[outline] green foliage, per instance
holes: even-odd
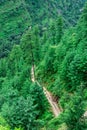
[[[81,17],[77,25],[74,27],[65,30],[65,26],[70,24],[74,25],[78,17],[75,16],[76,11],[79,17],[79,11],[75,8],[78,7],[78,10],[82,8],[84,1],[80,0],[76,1],[64,0],[55,1],[50,0],[49,2],[44,3],[44,1],[17,0],[14,2],[13,0],[9,1],[5,0],[6,1],[1,1],[0,10],[0,20],[2,28],[0,34],[1,38],[0,53],[1,51],[0,57],[3,57],[0,60],[0,115],[0,130],[8,130],[12,129],[17,130],[39,130],[42,128],[49,130],[67,129],[72,130],[87,130],[87,125],[85,117],[83,116],[86,108],[87,92],[86,85],[87,87],[87,4],[86,4]],[[49,110],[49,106],[44,94],[41,86],[37,82],[33,83],[31,81],[31,69],[34,65],[36,69],[35,75],[38,80],[45,83],[59,101],[59,105],[63,108],[63,111],[58,118],[53,118],[52,114]],[[13,45],[14,43],[18,44],[21,38],[20,45]],[[59,12],[60,16],[56,16]],[[11,48],[11,52],[7,51]],[[49,23],[46,22],[49,20]],[[4,58],[4,56],[8,56]]]
[[[0,130],[10,130],[10,128],[5,120],[1,115],[0,117]]]
[[[0,111],[3,116],[6,120],[9,125],[10,125],[11,129],[15,129],[17,128],[21,129],[21,127],[25,130],[36,130],[42,127],[43,121],[44,123],[43,118],[41,121],[40,119],[44,113],[45,110],[46,112],[47,107],[46,107],[44,102],[46,102],[42,88],[36,84],[32,84],[31,81],[31,64],[28,64],[27,60],[25,59],[23,54],[24,52],[19,45],[15,45],[12,50],[8,57],[6,59],[2,59],[0,62],[0,101]],[[26,47],[25,53],[27,53],[27,49]],[[3,69],[5,70],[3,73]],[[5,67],[7,68],[4,68]],[[4,130],[4,127],[3,128]]]
[[[77,130],[81,129],[82,130],[87,128],[87,126],[85,118],[83,117],[84,111],[84,100],[82,90],[81,92],[75,93],[71,98],[71,100],[67,106],[66,104],[66,109],[64,113],[63,118],[64,121],[67,125],[69,130],[73,129],[71,130]]]
[[[41,110],[40,111],[39,115],[43,115],[41,114],[44,113],[46,108],[45,104],[43,103],[47,101],[46,100],[44,96],[43,90],[41,86],[37,86],[39,85],[36,83],[34,84],[32,84],[30,91],[31,95],[32,93],[32,98],[36,99],[34,101],[35,104],[37,104],[37,110]],[[34,95],[34,93],[35,93],[35,94]]]
[[[55,40],[56,42],[54,43],[58,44],[60,41],[63,34],[63,22],[62,17],[58,17],[58,19],[56,21],[56,26],[55,24],[56,28],[56,33]]]
[[[40,51],[39,36],[39,29],[37,25],[34,29],[31,29],[31,28],[25,33],[27,34],[24,34],[21,40],[21,47],[23,51],[24,58],[25,58],[27,63],[30,64],[34,65],[36,62],[37,64],[40,59],[40,53],[39,55]]]
[[[2,113],[4,117],[5,117],[7,121],[10,125],[10,126],[14,128],[15,127],[21,126],[25,129],[28,129],[33,130],[31,129],[35,127],[35,119],[38,114],[38,111],[35,110],[35,106],[33,105],[33,101],[31,97],[28,96],[27,99],[25,99],[22,97],[18,98],[16,102],[13,102],[11,106],[9,105],[11,104],[4,104],[2,107]]]
[[[55,1],[51,0],[47,1],[44,3],[44,0],[36,0],[38,1],[32,0],[34,1],[28,0],[12,0],[8,1],[8,0],[3,1],[1,0],[0,3],[0,30],[1,28],[0,35],[0,57],[4,57],[8,55],[14,43],[19,44],[19,42],[21,38],[22,34],[26,32],[26,30],[28,30],[31,25],[34,25],[39,24],[40,28],[46,27],[48,26],[50,21],[55,20],[57,19],[58,15],[62,15],[64,20],[65,25],[68,26],[75,25],[80,14],[81,14],[83,6],[86,0],[78,0],[76,4],[76,2],[75,0],[71,1],[72,0],[64,0],[66,1],[58,0],[60,1],[54,0]],[[57,40],[59,39],[57,38],[56,38]],[[57,35],[59,35],[58,33]]]
[[[87,5],[86,5],[83,11],[83,13],[80,19],[80,20],[76,26],[65,31],[64,32],[60,40],[57,35],[58,40],[59,39],[58,43],[55,47],[54,51],[52,51],[51,45],[47,46],[48,47],[48,51],[45,53],[44,60],[41,62],[39,68],[38,66],[39,72],[39,73],[41,76],[43,82],[44,80],[45,84],[50,85],[49,88],[59,99],[59,103],[62,107],[64,110],[65,111],[61,114],[59,119],[50,123],[50,120],[48,125],[47,128],[49,129],[58,129],[61,124],[65,123],[67,127],[67,129],[71,130],[79,130],[79,129],[83,130],[87,129],[86,119],[84,118],[85,106],[87,107],[85,99],[86,99],[86,94],[87,88],[86,90],[87,82],[87,53],[87,34],[87,21],[86,17],[87,13],[86,14],[87,6]],[[55,38],[51,37],[52,38],[48,37],[51,39],[47,41],[47,38],[45,42],[51,44],[49,43],[55,44]],[[56,31],[54,25],[55,27],[55,22],[52,27],[52,33],[55,34],[51,36],[55,36]],[[49,37],[51,29],[48,34]],[[57,126],[55,123],[57,120]],[[57,32],[58,36],[60,33]],[[40,73],[40,69],[41,71],[43,73]]]
[[[23,130],[21,127],[20,128],[16,128],[13,130]]]
[[[7,127],[5,127],[0,125],[0,130],[11,130]]]

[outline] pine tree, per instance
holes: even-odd
[[[55,37],[56,33],[55,28],[55,22],[53,21],[51,21],[49,29],[49,41],[50,45],[55,45]]]
[[[33,43],[34,45],[32,38],[32,33],[31,28],[25,33],[27,34],[24,34],[21,40],[21,47],[23,51],[24,57],[25,60],[27,64],[29,64],[33,65],[34,63],[35,62],[33,48],[34,50],[33,45],[34,47]]]
[[[39,33],[39,29],[38,25],[34,27],[33,30],[32,35],[34,36],[32,37],[33,43],[33,50],[35,62],[35,64],[39,64],[38,63],[40,60],[41,55],[40,52],[40,43],[39,38],[40,40]]]
[[[55,25],[56,23],[55,28],[56,32],[55,39],[56,44],[58,44],[60,41],[63,34],[63,21],[61,16],[59,16],[58,19],[57,18]]]

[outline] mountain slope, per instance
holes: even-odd
[[[9,42],[11,47],[11,43],[19,42],[19,40],[21,36],[24,31],[29,26],[30,22],[30,18],[28,13],[24,6],[22,1],[20,0],[15,0],[15,3],[13,0],[9,1],[6,1],[6,0],[0,3],[0,47],[1,45],[0,51],[4,51],[3,52],[0,56],[1,57],[5,56],[5,54],[6,56],[8,52],[5,50],[9,50],[7,49],[10,48],[8,45]]]
[[[32,25],[33,27],[35,24],[39,24],[41,27],[42,29],[42,26],[47,26],[50,21],[51,20],[55,20],[60,14],[63,16],[64,20],[64,24],[68,25],[69,26],[74,25],[79,17],[80,12],[81,13],[83,5],[84,5],[85,1],[86,0],[77,0],[79,1],[74,0],[70,1],[71,0],[58,0],[60,1],[54,0],[46,0],[44,3],[44,0],[9,0],[11,1],[5,0],[1,0],[0,3],[0,53],[1,51],[0,57],[3,57],[7,55],[8,53],[9,47],[10,49],[12,45],[11,44],[15,43],[19,43],[21,36],[25,31],[27,29]]]
[[[47,24],[49,19],[53,18],[57,19],[55,18],[59,17],[57,16],[61,14],[63,16],[66,23],[66,24],[71,25],[77,24],[76,23],[77,19],[78,19],[81,12],[84,4],[85,2],[85,0],[71,0],[73,1],[69,0],[46,0],[44,3],[44,0],[38,0],[34,1],[36,0],[29,1],[31,0],[26,0],[26,2],[28,6],[28,10],[30,13],[31,17],[33,21],[33,22],[38,23],[38,22],[43,24]]]

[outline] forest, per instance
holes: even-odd
[[[0,0],[0,64],[0,130],[87,130],[87,66],[87,4],[86,0],[50,0],[46,0],[44,3],[44,0]],[[55,110],[58,112],[55,114]]]

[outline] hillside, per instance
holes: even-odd
[[[81,14],[85,1],[86,0],[71,0],[73,1],[69,0],[47,0],[44,2],[43,0],[39,1],[41,0],[31,0],[33,1],[26,0],[28,10],[32,19],[32,21],[35,25],[37,22],[37,24],[39,23],[46,26],[49,20],[51,19],[55,19],[59,16],[57,15],[62,15],[64,18],[64,22],[67,23],[65,24],[69,26],[71,25],[75,25],[78,19],[80,14]]]
[[[78,1],[74,4],[74,0],[71,1],[67,0],[59,0],[60,5],[64,10],[64,12],[69,12],[64,15],[63,14],[63,10],[58,10],[62,15],[56,17],[56,7],[60,8],[57,1],[51,0],[45,2],[37,0],[31,2],[30,0],[12,0],[8,1],[6,0],[2,0],[0,3],[1,8],[0,9],[1,24],[3,28],[1,28],[0,37],[2,41],[0,53],[1,56],[0,61],[0,130],[87,130],[87,119],[86,115],[87,111],[87,2],[82,10],[82,1]],[[75,16],[75,22],[77,18],[76,15],[72,15],[72,13],[76,12],[77,8],[73,8],[78,6],[82,12],[78,21],[76,25],[73,21],[73,17]],[[46,12],[45,18],[43,17],[45,10]],[[68,21],[69,15],[72,21]],[[50,7],[50,11],[48,11],[48,7]],[[68,25],[65,21],[69,22]],[[65,8],[69,6],[71,8]],[[55,15],[52,13],[55,12]],[[73,25],[75,26],[68,26]]]
[[[18,42],[19,44],[19,40],[24,31],[27,29],[31,22],[29,15],[29,14],[26,9],[24,3],[20,0],[14,0],[16,1],[10,0],[11,1],[6,0],[1,2],[0,3],[0,31],[1,29],[0,34],[0,52],[3,52],[0,55],[0,57],[3,57],[7,55],[9,48],[11,48],[12,44],[15,43],[17,44]],[[10,46],[9,44],[10,42]]]
[[[13,46],[14,43],[18,44],[22,35],[30,26],[33,26],[37,24],[41,27],[39,28],[41,28],[50,24],[50,20],[51,22],[53,18],[54,22],[57,19],[58,15],[62,15],[63,16],[64,24],[67,26],[75,25],[80,14],[81,14],[83,6],[85,2],[85,0],[77,0],[79,1],[73,0],[58,0],[60,1],[54,0],[46,0],[44,3],[44,0],[14,0],[1,0],[0,3],[0,40],[0,57],[2,57],[6,56],[9,52],[8,50],[10,50],[11,46]],[[47,22],[49,21],[49,23]]]

